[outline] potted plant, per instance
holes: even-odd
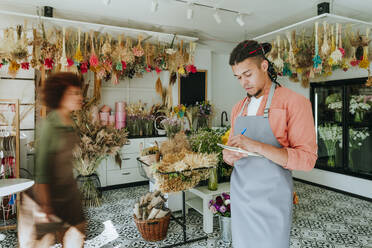
[[[107,156],[114,156],[117,163],[121,166],[120,150],[127,141],[127,133],[126,129],[115,129],[114,127],[101,125],[99,121],[93,120],[91,112],[95,104],[94,101],[88,103],[83,106],[82,110],[75,112],[73,116],[77,132],[80,138],[80,143],[74,150],[75,164],[75,168],[79,175],[77,179],[78,182],[83,195],[83,202],[85,206],[100,206],[100,193],[98,189],[100,186],[99,178],[96,174],[96,170],[102,160]]]
[[[231,214],[230,199],[230,195],[227,193],[222,193],[222,194],[216,197],[215,200],[211,200],[209,203],[209,209],[211,210],[213,214],[218,215],[219,219],[221,235],[221,239],[225,242],[231,243],[232,239],[231,224]]]
[[[224,132],[210,129],[200,129],[194,132],[190,137],[190,143],[191,147],[194,152],[202,153],[206,153],[210,154],[215,153],[219,154],[218,159],[218,168],[223,164],[222,152],[222,148],[216,144],[221,143],[221,138]],[[218,177],[217,168],[212,170],[212,171],[208,181],[208,190],[217,190],[218,186]]]

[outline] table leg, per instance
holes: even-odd
[[[213,215],[211,211],[209,209],[208,205],[210,200],[212,200],[212,198],[210,197],[203,199],[203,229],[205,233],[212,233],[213,231]]]

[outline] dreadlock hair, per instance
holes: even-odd
[[[256,58],[261,60],[259,61],[266,60],[268,61],[268,69],[267,71],[269,76],[272,81],[279,85],[281,85],[276,81],[277,77],[277,73],[275,70],[273,63],[266,58],[265,54],[269,53],[270,52],[272,47],[270,43],[261,43],[261,44],[254,40],[246,40],[241,42],[240,42],[233,50],[230,55],[229,63],[231,67],[232,66],[235,65],[243,61],[248,58]]]

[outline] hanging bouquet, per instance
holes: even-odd
[[[76,129],[80,138],[80,142],[74,151],[74,156],[76,160],[75,167],[79,174],[85,176],[93,174],[96,170],[101,160],[107,156],[114,156],[117,163],[121,166],[120,150],[127,141],[127,133],[126,129],[116,129],[110,126],[102,126],[99,122],[92,119],[92,110],[96,103],[87,103],[81,110],[74,113],[73,117]]]
[[[219,215],[225,217],[231,217],[230,197],[231,196],[227,193],[222,193],[222,194],[216,197],[215,200],[211,200],[209,203],[209,208],[213,214]]]

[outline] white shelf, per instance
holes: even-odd
[[[194,209],[202,215],[203,215],[203,200],[201,198],[197,197],[186,201],[185,204],[189,206],[189,207]]]
[[[353,29],[359,29],[364,34],[366,27],[372,27],[372,22],[368,22],[360,20],[332,14],[324,13],[326,14],[319,15],[290,25],[273,31],[253,38],[254,40],[263,41],[268,41],[275,40],[276,36],[280,35],[284,36],[288,31],[296,30],[299,35],[304,29],[308,31],[305,35],[311,35],[313,31],[314,23],[318,21],[320,25],[324,21],[330,24],[334,24],[338,23],[344,25],[350,24]]]

